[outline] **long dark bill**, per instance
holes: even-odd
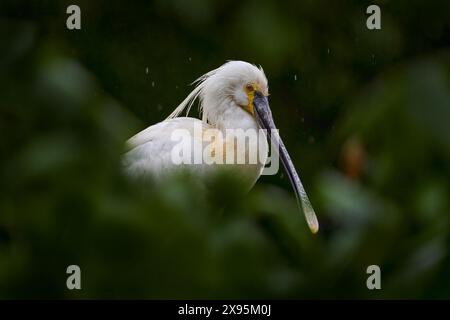
[[[279,145],[279,150],[277,150],[292,185],[296,195],[298,205],[303,209],[304,216],[311,231],[315,234],[319,229],[319,224],[316,215],[294,166],[285,146],[279,135],[273,120],[267,97],[259,92],[255,92],[254,100],[253,100],[255,115],[258,123],[260,127],[267,130],[267,137],[270,143],[273,133]]]

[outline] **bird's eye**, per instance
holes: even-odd
[[[254,91],[254,88],[252,84],[248,83],[249,84],[246,84],[245,88],[247,92],[251,92]]]

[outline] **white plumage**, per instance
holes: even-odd
[[[243,149],[236,149],[234,143],[242,130],[275,129],[267,101],[268,91],[267,79],[262,69],[243,61],[230,61],[218,68],[207,73],[195,81],[196,87],[166,120],[151,126],[138,133],[127,141],[128,150],[124,156],[124,166],[127,173],[133,177],[143,177],[150,175],[161,178],[166,174],[180,168],[184,168],[192,171],[201,178],[209,173],[225,166],[233,174],[237,174],[246,180],[249,189],[253,186],[260,175],[267,158],[268,147],[265,135],[254,141],[250,139]],[[281,141],[280,148],[281,158],[296,192],[297,198],[301,204],[311,230],[315,233],[318,229],[317,220],[299,178]],[[192,162],[187,164],[181,164],[174,163],[173,153],[175,148],[179,146],[181,140],[173,140],[175,132],[178,137],[185,136],[191,155]],[[211,157],[223,154],[224,158],[234,151],[239,156],[245,156],[245,163],[223,164],[211,163]],[[179,117],[184,110],[188,114],[196,99],[199,99],[199,104],[202,120],[190,117]],[[213,144],[204,135],[210,129],[224,136],[224,141],[216,140]],[[255,150],[259,154],[257,163],[249,161],[250,157]],[[196,154],[202,154],[202,163],[194,162]],[[205,152],[206,147],[213,145],[214,152]],[[232,129],[242,129],[236,132]]]

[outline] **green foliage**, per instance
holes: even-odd
[[[365,29],[365,7],[353,0],[338,8],[315,1],[255,2],[203,1],[173,1],[139,2],[79,1],[82,12],[82,31],[65,30],[65,2],[3,2],[0,19],[0,158],[0,298],[450,298],[450,182],[450,69],[448,1],[424,3],[405,1],[382,4],[383,30],[371,32]],[[189,91],[188,82],[229,59],[242,59],[263,65],[269,78],[274,117],[314,205],[322,226],[318,235],[310,235],[285,176],[263,177],[251,193],[245,193],[237,178],[220,174],[203,184],[185,173],[160,182],[133,183],[122,176],[120,164],[124,141],[137,131],[165,117]],[[66,287],[66,266],[77,263],[82,269],[82,291],[69,291]],[[374,263],[382,269],[382,291],[369,291],[366,287],[366,267]]]

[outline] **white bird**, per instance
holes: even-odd
[[[131,176],[136,177],[154,176],[161,177],[180,168],[186,168],[201,177],[225,167],[232,173],[244,178],[250,190],[260,175],[266,162],[268,151],[267,139],[275,134],[279,145],[278,153],[293,186],[298,202],[302,209],[309,227],[314,234],[318,231],[319,225],[315,213],[287,151],[278,135],[271,113],[268,101],[268,82],[263,69],[242,61],[229,61],[220,67],[205,74],[195,81],[196,87],[167,119],[149,127],[138,133],[127,141],[128,148],[123,161],[126,172]],[[236,148],[236,142],[249,130],[257,131],[261,129],[267,129],[267,136],[251,139],[240,148]],[[187,116],[193,104],[198,97],[202,120]],[[188,161],[173,161],[178,152],[183,149],[188,155]],[[243,156],[244,162],[234,162],[230,165],[226,160],[231,153],[232,160]],[[256,151],[258,161],[249,161]],[[186,117],[178,116],[186,109]],[[216,161],[217,159],[224,160],[223,163]],[[195,156],[200,155],[200,160]]]

